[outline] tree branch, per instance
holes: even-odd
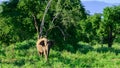
[[[54,26],[54,27],[47,30],[46,35],[47,37],[48,32],[47,34],[48,31],[53,29],[54,28],[58,28],[64,37],[64,41],[65,40],[65,36],[66,38],[64,31],[58,26]]]
[[[37,23],[36,18],[36,17],[33,13],[32,16],[34,19],[34,24],[38,34],[38,39],[39,37],[39,32]]]
[[[45,11],[43,17],[42,22],[40,26],[40,30],[39,39],[42,35],[43,28],[44,26],[44,22],[45,16],[50,6],[52,0],[50,0],[47,4],[46,9],[45,7]]]

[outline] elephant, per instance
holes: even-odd
[[[36,43],[36,45],[39,55],[43,55],[42,56],[44,55],[46,60],[48,60],[49,52],[50,54],[50,49],[53,44],[53,41],[46,39],[48,38],[43,37],[43,38],[38,39]]]

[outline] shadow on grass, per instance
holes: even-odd
[[[81,44],[83,43],[77,45],[80,47],[76,48],[76,51],[79,51],[84,54],[88,53],[89,51],[93,51],[94,49],[91,45],[85,44]]]
[[[72,53],[76,53],[76,51],[79,51],[84,54],[88,53],[89,51],[93,51],[95,49],[93,47],[87,44],[81,43],[77,43],[79,44],[75,44],[74,46],[69,44],[63,45],[62,49],[60,46],[61,50],[59,51],[67,50],[67,51]]]
[[[101,48],[97,48],[96,51],[100,53],[103,52],[101,53],[111,52],[115,53],[117,56],[120,52],[120,49],[111,48],[105,47],[99,47]]]
[[[120,52],[120,49],[116,48],[114,48],[102,47],[94,48],[94,46],[92,46],[86,43],[79,42],[78,44],[74,45],[74,46],[69,44],[63,45],[62,49],[59,51],[67,50],[67,51],[72,53],[76,53],[76,51],[78,51],[84,54],[88,53],[90,51],[95,51],[99,53],[103,52],[101,53],[111,52],[115,53],[117,56]]]

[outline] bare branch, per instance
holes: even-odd
[[[53,19],[52,21],[53,25],[55,23],[53,23],[56,18],[58,17],[59,13],[57,13]]]
[[[53,18],[51,23],[55,26],[53,22],[54,22],[54,21],[57,17],[59,14],[60,13],[57,13],[54,18]],[[49,30],[53,29],[55,27],[50,27],[46,32],[46,37],[47,35]]]
[[[65,36],[66,37],[62,29],[58,26],[56,26],[62,33],[64,37],[64,41],[65,40]]]
[[[45,16],[49,8],[52,1],[53,0],[50,0],[47,4],[46,9],[45,7],[45,11],[43,17],[42,22],[40,26],[40,33],[39,37],[42,36],[43,26],[44,28],[44,22]]]
[[[42,35],[42,33],[44,25],[45,16],[49,8],[52,1],[53,0],[49,0],[49,2],[48,2],[46,7],[45,10],[43,17],[42,22],[40,26],[40,30],[39,37],[43,36]],[[64,37],[65,40],[65,35],[62,29],[58,26],[53,25],[56,27],[51,28],[46,31],[46,36],[47,34],[47,32],[52,29],[57,27],[62,33]],[[57,13],[55,17],[53,19],[51,23],[55,24],[53,23],[54,21],[60,13]]]
[[[34,19],[34,24],[38,34],[38,39],[39,37],[39,32],[37,23],[36,18],[36,17],[33,13],[32,16]]]
[[[54,28],[58,28],[61,32],[64,37],[64,41],[65,40],[65,36],[66,37],[64,32],[59,26],[55,26],[55,25],[53,27],[49,28],[46,32],[46,37],[48,33],[48,31],[49,31],[53,29]],[[61,12],[59,13],[57,13],[54,18],[53,18],[51,23],[53,23],[53,25],[55,20]]]

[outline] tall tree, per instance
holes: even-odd
[[[104,24],[105,30],[104,30],[107,34],[107,41],[108,39],[107,44],[108,42],[108,47],[112,47],[113,42],[117,34],[119,34],[120,32],[119,33],[120,27],[119,28],[120,24],[120,18],[119,20],[120,16],[120,6],[115,6],[111,7],[106,7],[103,12],[104,22]]]
[[[3,2],[1,5],[1,6],[3,9],[3,10],[0,15],[1,20],[0,21],[3,21],[1,22],[0,23],[1,25],[2,23],[1,27],[2,25],[1,29],[1,33],[0,37],[2,42],[7,43],[12,43],[17,41],[21,41],[27,39],[28,39],[34,36],[35,32],[34,34],[35,30],[34,32],[34,26],[33,26],[31,18],[30,18],[28,13],[24,13],[26,12],[24,11],[23,10],[18,8],[19,6],[19,0],[10,0],[6,2]]]
[[[77,34],[77,30],[79,29],[78,25],[80,20],[81,22],[82,19],[86,19],[86,12],[83,6],[84,5],[82,5],[80,0],[59,0],[56,2],[58,3],[54,5],[55,7],[55,11],[54,15],[57,15],[58,13],[58,15],[55,21],[54,22],[55,26],[59,25],[58,26],[62,29],[63,29],[63,31],[65,34],[66,41],[67,43],[75,45],[79,40],[80,36],[79,38],[79,34]],[[56,36],[57,38],[55,39],[59,39],[58,38],[58,36]],[[59,38],[61,38],[60,40],[61,40],[63,39],[60,37]],[[57,35],[62,36],[58,34],[57,34]]]
[[[65,36],[67,43],[77,43],[78,39],[79,39],[78,36],[79,34],[76,33],[76,30],[80,28],[76,25],[78,25],[80,20],[85,19],[86,19],[86,13],[84,7],[82,5],[80,0],[52,0],[51,4],[46,15],[44,22],[43,35],[47,35],[49,39],[50,38],[56,40],[59,45],[59,42],[63,43],[64,39]],[[2,5],[3,9],[2,13],[1,14],[1,18],[4,18],[4,20],[1,19],[0,21],[2,21],[6,24],[8,25],[5,21],[9,20],[10,24],[11,27],[7,26],[14,32],[11,32],[12,35],[16,35],[14,36],[16,40],[14,41],[19,41],[27,39],[34,37],[34,33],[35,35],[36,33],[34,25],[36,21],[37,23],[37,28],[40,28],[40,23],[41,25],[43,15],[45,10],[45,8],[48,2],[48,0],[33,0],[35,1],[29,0],[10,0],[10,1],[5,3]],[[10,35],[10,39],[12,37],[14,37]],[[8,39],[9,40],[13,41],[14,40]],[[5,36],[2,40],[4,40]],[[39,32],[40,29],[38,29]],[[3,33],[3,28],[2,31]],[[8,32],[9,33],[10,29]],[[4,36],[4,33],[3,34]]]

